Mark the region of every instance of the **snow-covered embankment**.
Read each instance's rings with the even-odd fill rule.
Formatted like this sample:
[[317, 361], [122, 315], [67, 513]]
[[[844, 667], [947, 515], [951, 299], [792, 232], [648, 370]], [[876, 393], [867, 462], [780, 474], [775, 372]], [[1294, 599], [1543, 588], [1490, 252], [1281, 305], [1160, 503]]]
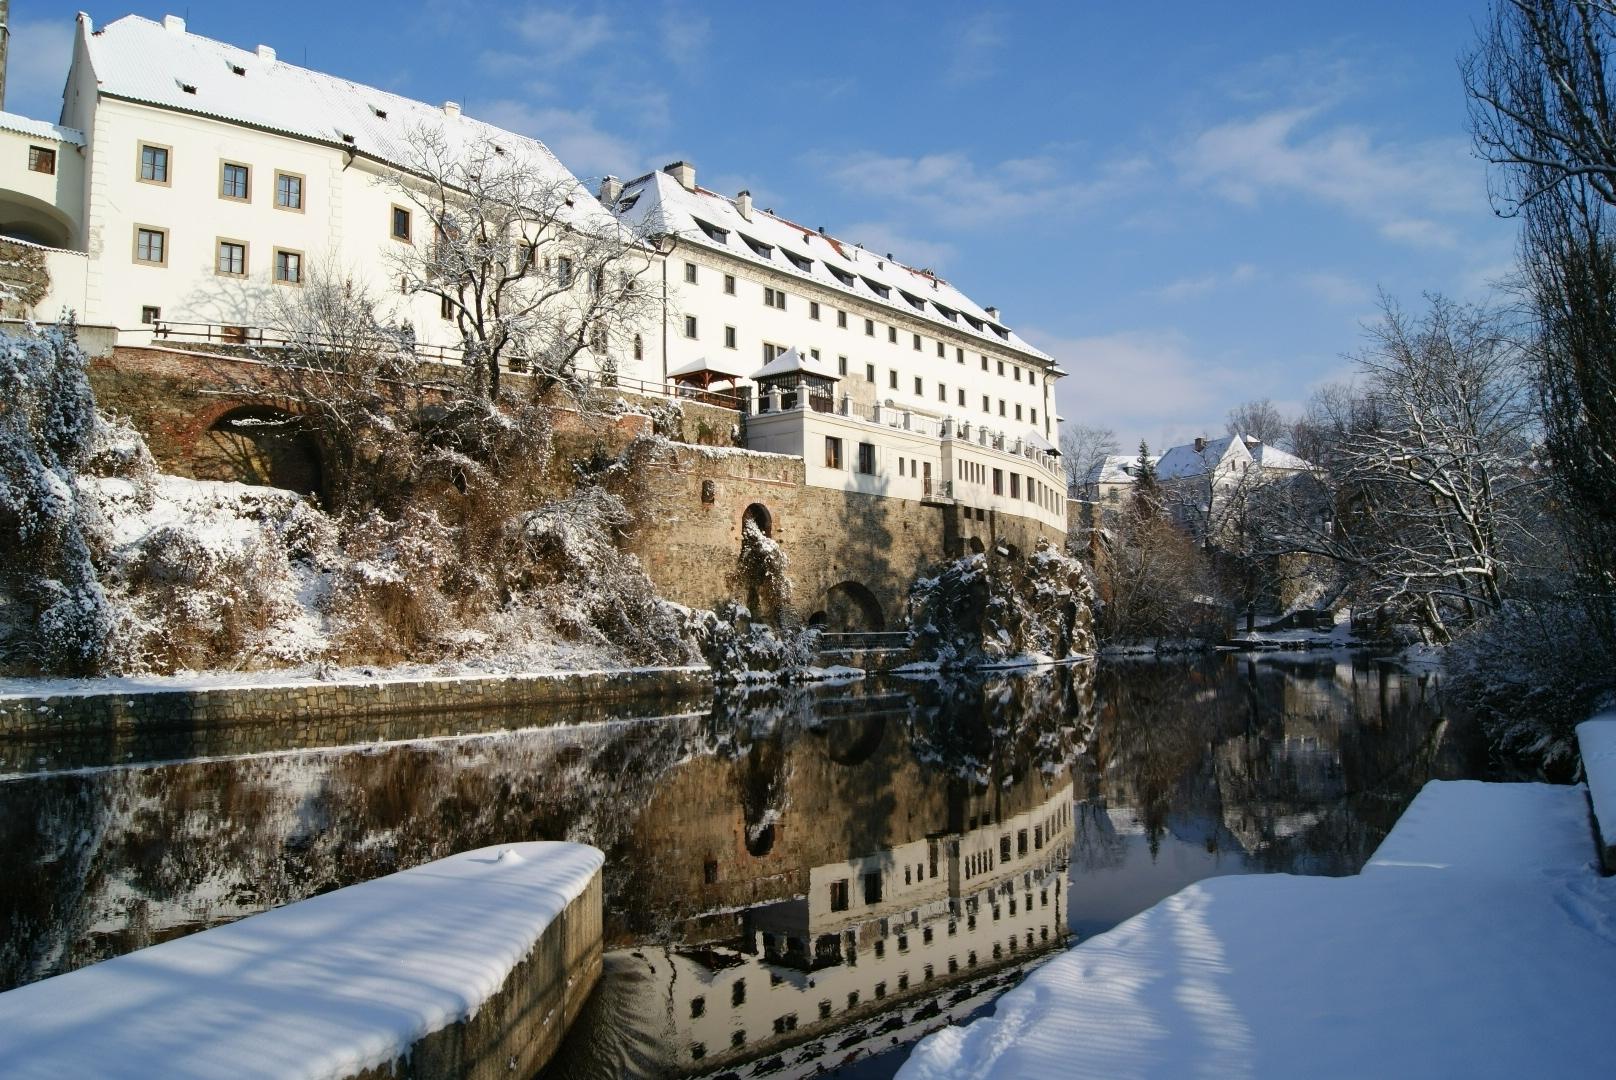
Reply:
[[1579, 752], [1582, 761], [1604, 869], [1607, 873], [1616, 874], [1616, 709], [1600, 714], [1576, 727]]
[[407, 1058], [409, 1076], [532, 1075], [548, 1058], [600, 975], [602, 852], [578, 843], [536, 842], [474, 850], [330, 893], [0, 994], [0, 1074], [9, 1077], [347, 1077]]
[[999, 1001], [993, 1016], [937, 1033], [918, 1046], [900, 1077], [1117, 1077], [1214, 1075], [1280, 1077], [1611, 1075], [1616, 1066], [1610, 1023], [1616, 992], [1616, 879], [1600, 877], [1592, 864], [1584, 787], [1434, 781], [1422, 790], [1360, 876], [1336, 879], [1282, 875], [1219, 877], [1194, 885], [1046, 965]]

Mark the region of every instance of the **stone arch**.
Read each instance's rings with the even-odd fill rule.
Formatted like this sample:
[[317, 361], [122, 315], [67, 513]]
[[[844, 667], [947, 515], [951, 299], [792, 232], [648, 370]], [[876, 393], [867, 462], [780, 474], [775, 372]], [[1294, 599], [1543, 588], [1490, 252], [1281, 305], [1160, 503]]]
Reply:
[[0, 236], [47, 247], [64, 249], [70, 247], [73, 234], [73, 223], [60, 209], [37, 198], [15, 191], [0, 192]]
[[246, 484], [284, 488], [317, 498], [325, 497], [324, 466], [318, 443], [303, 425], [300, 415], [271, 405], [251, 404], [226, 408], [199, 436], [192, 456], [191, 471], [196, 478], [233, 481]]
[[761, 503], [752, 503], [747, 506], [742, 514], [741, 527], [748, 521], [755, 523], [764, 536], [772, 538], [774, 534], [774, 527], [773, 516], [767, 507]]
[[831, 587], [827, 592], [823, 610], [825, 618], [821, 625], [831, 632], [878, 631], [884, 630], [885, 618], [879, 601], [868, 587], [857, 581], [846, 580]]
[[969, 554], [983, 554], [985, 551], [985, 547], [980, 537], [976, 536], [970, 536], [967, 542]]

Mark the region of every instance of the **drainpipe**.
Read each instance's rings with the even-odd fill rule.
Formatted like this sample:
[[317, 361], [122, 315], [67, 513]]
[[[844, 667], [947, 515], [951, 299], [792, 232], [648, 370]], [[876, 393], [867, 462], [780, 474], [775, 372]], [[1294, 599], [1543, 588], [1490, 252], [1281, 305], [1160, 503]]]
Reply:
[[7, 56], [9, 49], [9, 0], [0, 0], [0, 109], [4, 109], [4, 97]]

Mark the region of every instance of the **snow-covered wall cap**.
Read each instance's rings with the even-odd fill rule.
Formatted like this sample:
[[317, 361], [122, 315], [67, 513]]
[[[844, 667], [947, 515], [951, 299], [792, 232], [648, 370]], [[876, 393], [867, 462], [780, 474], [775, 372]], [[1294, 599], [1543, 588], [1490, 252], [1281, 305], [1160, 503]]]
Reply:
[[[938, 325], [993, 345], [1008, 346], [1029, 357], [1049, 363], [1054, 375], [1053, 358], [1025, 341], [990, 312], [930, 270], [918, 269], [785, 219], [766, 209], [753, 208], [744, 216], [737, 200], [695, 185], [693, 167], [681, 162], [626, 183], [614, 208], [626, 221], [749, 261], [856, 296], [864, 302], [897, 310], [910, 318]], [[680, 177], [669, 174], [679, 166]], [[689, 187], [683, 182], [688, 169]]]
[[130, 14], [92, 32], [87, 17], [80, 24], [89, 60], [101, 94], [315, 140], [403, 168], [411, 159], [409, 138], [422, 128], [443, 134], [451, 146], [464, 147], [487, 140], [549, 181], [567, 181], [576, 186], [576, 224], [610, 225], [612, 220], [590, 193], [542, 142], [447, 109], [274, 59], [273, 50], [250, 51], [184, 31], [184, 21], [170, 17], [161, 24]]
[[49, 140], [81, 146], [85, 143], [84, 134], [78, 130], [0, 110], [0, 129], [14, 132], [40, 139]]

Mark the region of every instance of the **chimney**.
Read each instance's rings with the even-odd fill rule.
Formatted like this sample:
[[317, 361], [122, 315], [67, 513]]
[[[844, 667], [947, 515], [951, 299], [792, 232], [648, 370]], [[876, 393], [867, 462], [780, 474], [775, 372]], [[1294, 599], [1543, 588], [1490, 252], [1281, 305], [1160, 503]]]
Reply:
[[695, 191], [695, 167], [691, 164], [681, 160], [664, 166], [663, 171], [672, 177], [687, 191]]
[[171, 32], [181, 34], [185, 33], [186, 29], [186, 23], [184, 18], [170, 14], [163, 17], [163, 25], [165, 29]]
[[442, 110], [448, 117], [459, 117], [461, 114], [461, 107], [458, 103], [451, 101], [445, 101], [442, 106]]
[[751, 221], [753, 205], [751, 193], [747, 190], [741, 190], [734, 201], [738, 211], [745, 220]]
[[1201, 453], [1205, 451], [1207, 441], [1204, 436], [1197, 436], [1194, 441], [1194, 449], [1196, 453]]
[[274, 63], [277, 58], [276, 50], [272, 47], [260, 43], [256, 48], [256, 53], [259, 59], [267, 63]]
[[607, 175], [602, 178], [597, 195], [598, 200], [609, 208], [615, 205], [621, 197], [624, 185], [620, 179], [611, 175]]
[[1001, 319], [1000, 310], [995, 306], [987, 306], [984, 309], [986, 315], [991, 319], [997, 322]]

